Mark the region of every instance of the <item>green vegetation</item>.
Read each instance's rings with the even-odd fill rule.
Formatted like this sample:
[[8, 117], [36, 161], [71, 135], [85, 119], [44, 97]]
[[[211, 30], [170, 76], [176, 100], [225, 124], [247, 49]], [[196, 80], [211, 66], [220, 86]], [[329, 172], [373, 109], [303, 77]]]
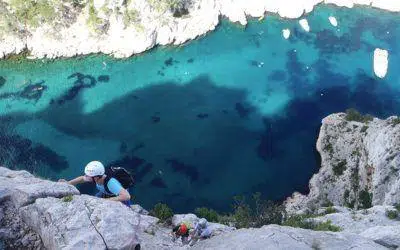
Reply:
[[334, 207], [330, 206], [328, 207], [327, 207], [324, 214], [327, 214], [336, 213], [337, 211]]
[[352, 170], [351, 177], [351, 183], [354, 191], [358, 191], [359, 187], [359, 180], [358, 167], [356, 167], [356, 168]]
[[373, 197], [372, 193], [369, 193], [367, 189], [367, 188], [364, 190], [360, 191], [359, 195], [360, 207], [361, 208], [365, 209], [373, 207], [372, 206], [372, 197]]
[[399, 214], [400, 213], [396, 210], [388, 210], [387, 212], [386, 210], [386, 215], [388, 218], [393, 220], [398, 218]]
[[128, 7], [126, 7], [124, 11], [123, 18], [124, 24], [126, 28], [132, 24], [133, 24], [137, 30], [142, 31], [144, 30], [144, 28], [142, 24], [140, 22], [140, 14], [138, 10], [134, 9], [128, 9]]
[[187, 6], [191, 4], [191, 0], [147, 0], [150, 5], [159, 12], [165, 12], [168, 10], [173, 13], [174, 18], [175, 17], [181, 17], [185, 15], [189, 14]]
[[336, 176], [339, 176], [343, 174], [343, 173], [346, 169], [347, 161], [345, 160], [340, 161], [338, 164], [337, 164], [333, 166], [333, 171]]
[[100, 32], [100, 27], [102, 24], [102, 19], [97, 16], [97, 12], [95, 7], [94, 6], [93, 0], [89, 0], [88, 5], [89, 3], [89, 16], [86, 22], [87, 22], [87, 25], [94, 31], [98, 33]]
[[195, 213], [198, 217], [202, 218], [206, 218], [208, 222], [209, 221], [214, 222], [219, 222], [219, 215], [215, 210], [206, 208], [206, 207], [195, 208]]
[[400, 203], [396, 203], [394, 206], [399, 213], [400, 211]]
[[162, 222], [164, 222], [173, 216], [173, 212], [171, 208], [169, 208], [166, 204], [162, 203], [157, 203], [154, 207], [150, 212], [151, 215], [157, 217]]
[[73, 196], [71, 195], [69, 195], [62, 198], [63, 203], [64, 202], [71, 202], [73, 200]]
[[332, 144], [328, 141], [324, 148], [324, 151], [326, 151], [330, 153], [331, 156], [333, 153], [333, 148]]
[[83, 8], [85, 6], [86, 2], [86, 0], [72, 0], [73, 7], [76, 8]]
[[399, 124], [400, 124], [400, 117], [395, 117], [397, 118], [394, 118], [391, 122], [392, 127], [394, 127]]
[[[43, 23], [50, 23], [57, 19], [56, 6], [61, 4], [59, 1], [44, 0], [38, 1], [14, 0], [10, 0], [10, 6], [15, 14], [15, 16], [20, 23], [36, 28], [40, 26]], [[58, 14], [61, 15], [62, 13]]]
[[5, 57], [6, 60], [18, 63], [21, 63], [27, 60], [26, 57], [30, 55], [30, 51], [26, 48], [23, 50], [18, 54], [10, 54]]
[[308, 229], [318, 231], [329, 231], [336, 232], [341, 231], [341, 228], [335, 225], [332, 225], [332, 223], [330, 220], [323, 222], [314, 222], [309, 219], [314, 217], [313, 216], [307, 215], [293, 215], [285, 220], [282, 224], [282, 225], [291, 227]]
[[210, 221], [216, 222], [227, 225], [234, 226], [237, 228], [260, 227], [264, 225], [273, 224], [281, 224], [284, 212], [283, 206], [266, 200], [261, 199], [261, 193], [255, 193], [248, 204], [244, 196], [234, 196], [233, 212], [224, 215], [220, 214], [214, 210], [203, 207], [195, 209], [195, 213], [200, 217], [203, 217]]
[[241, 196], [234, 196], [234, 211], [232, 215], [235, 227], [239, 228], [246, 227], [260, 227], [264, 225], [273, 224], [280, 224], [282, 220], [283, 216], [284, 210], [283, 206], [266, 200], [261, 199], [261, 193], [255, 193], [252, 197], [252, 203], [248, 205], [245, 201], [245, 197]]
[[359, 152], [359, 148], [357, 148], [352, 152], [351, 156], [353, 157], [357, 156], [360, 157], [361, 155], [360, 150]]
[[370, 115], [369, 114], [365, 115], [360, 114], [357, 110], [351, 108], [346, 110], [346, 115], [345, 119], [348, 121], [355, 121], [359, 122], [368, 123], [368, 122], [373, 120], [373, 117]]

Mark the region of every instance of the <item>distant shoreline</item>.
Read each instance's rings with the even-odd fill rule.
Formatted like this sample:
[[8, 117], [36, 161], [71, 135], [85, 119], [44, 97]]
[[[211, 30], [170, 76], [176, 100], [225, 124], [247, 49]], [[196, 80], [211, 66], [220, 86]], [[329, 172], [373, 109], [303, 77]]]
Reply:
[[[7, 58], [13, 55], [20, 55], [29, 59], [44, 59], [67, 58], [84, 55], [100, 53], [117, 58], [126, 58], [146, 51], [160, 45], [181, 45], [187, 42], [214, 30], [220, 22], [220, 16], [226, 17], [231, 22], [246, 25], [248, 18], [264, 18], [269, 15], [276, 15], [286, 19], [297, 19], [311, 12], [318, 4], [324, 4], [350, 8], [355, 7], [370, 7], [393, 12], [400, 12], [400, 2], [376, 0], [312, 0], [304, 2], [292, 2], [288, 0], [283, 0], [273, 3], [258, 1], [252, 3], [232, 2], [228, 0], [193, 0], [190, 5], [183, 5], [179, 7], [177, 16], [177, 9], [172, 10], [170, 6], [162, 5], [162, 0], [152, 4], [147, 0], [126, 1], [127, 5], [119, 5], [114, 1], [110, 3], [103, 1], [103, 5], [91, 0], [85, 6], [75, 7], [68, 3], [59, 6], [55, 4], [47, 7], [54, 12], [44, 14], [48, 15], [53, 14], [52, 19], [38, 18], [34, 20], [25, 20], [12, 17], [17, 7], [12, 8], [9, 2], [9, 8], [1, 10], [8, 11], [2, 18], [8, 21], [17, 28], [0, 33], [0, 58]], [[64, 13], [69, 13], [69, 17], [64, 17]]]

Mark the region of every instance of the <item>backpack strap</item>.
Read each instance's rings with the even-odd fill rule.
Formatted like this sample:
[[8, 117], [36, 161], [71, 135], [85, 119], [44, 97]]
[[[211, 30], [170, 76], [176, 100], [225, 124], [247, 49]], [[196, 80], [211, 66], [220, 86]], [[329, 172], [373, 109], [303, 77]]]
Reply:
[[104, 181], [104, 185], [103, 183], [105, 191], [109, 194], [114, 195], [108, 188], [108, 183], [109, 181], [112, 177], [108, 175], [107, 175]]

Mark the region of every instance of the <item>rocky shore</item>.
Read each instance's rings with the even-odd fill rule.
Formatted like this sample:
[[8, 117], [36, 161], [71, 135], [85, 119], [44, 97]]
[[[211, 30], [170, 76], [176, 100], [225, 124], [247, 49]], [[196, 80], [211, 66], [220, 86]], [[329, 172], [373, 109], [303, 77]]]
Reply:
[[0, 244], [7, 249], [92, 249], [133, 249], [139, 244], [145, 249], [308, 249], [395, 249], [400, 247], [400, 205], [399, 159], [400, 145], [400, 119], [394, 116], [384, 120], [361, 115], [355, 112], [332, 114], [323, 119], [317, 146], [322, 158], [321, 170], [310, 180], [310, 194], [304, 195], [296, 193], [284, 203], [289, 217], [299, 213], [309, 223], [318, 223], [325, 222], [334, 226], [340, 232], [328, 232], [274, 225], [268, 225], [258, 228], [236, 229], [232, 227], [216, 223], [210, 223], [213, 233], [211, 239], [200, 241], [191, 247], [172, 240], [169, 234], [173, 226], [183, 222], [193, 224], [199, 219], [193, 214], [174, 215], [170, 225], [159, 223], [159, 219], [151, 216], [137, 204], [129, 208], [120, 203], [80, 194], [76, 188], [67, 184], [40, 179], [25, 171], [14, 171], [0, 166]]
[[127, 57], [147, 50], [157, 45], [165, 45], [170, 44], [179, 45], [215, 29], [219, 22], [221, 16], [226, 17], [231, 21], [246, 25], [248, 17], [261, 17], [268, 13], [273, 13], [285, 18], [298, 18], [312, 11], [315, 5], [323, 3], [349, 7], [356, 5], [366, 5], [391, 11], [400, 11], [400, 2], [389, 0], [312, 0], [293, 1], [289, 0], [273, 1], [268, 0], [258, 1], [223, 0], [137, 0], [133, 1], [111, 0], [44, 1], [39, 4], [31, 4], [34, 2], [0, 0], [0, 9], [0, 58], [13, 54], [25, 52], [28, 58], [46, 58], [69, 57], [99, 52], [117, 57]]

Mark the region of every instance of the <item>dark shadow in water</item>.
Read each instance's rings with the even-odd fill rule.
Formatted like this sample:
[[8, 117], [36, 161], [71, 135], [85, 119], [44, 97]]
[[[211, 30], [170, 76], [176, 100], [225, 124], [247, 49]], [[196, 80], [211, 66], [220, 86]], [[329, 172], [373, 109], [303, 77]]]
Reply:
[[159, 177], [155, 177], [150, 183], [150, 185], [157, 188], [161, 188], [163, 189], [168, 188], [164, 181]]
[[6, 79], [2, 76], [0, 76], [0, 88], [4, 86], [6, 82]]
[[37, 173], [40, 168], [47, 167], [56, 172], [59, 172], [69, 167], [68, 163], [64, 157], [59, 155], [51, 149], [39, 143], [35, 143], [30, 140], [17, 135], [8, 134], [6, 129], [0, 129], [0, 165], [8, 167], [12, 169], [19, 168], [24, 168], [32, 172]]
[[[20, 91], [12, 92], [8, 92], [0, 94], [0, 100], [2, 99], [15, 98], [19, 98], [27, 100], [35, 101], [36, 102], [42, 97], [43, 93], [47, 88], [46, 84], [45, 86], [43, 80], [36, 83], [32, 83], [29, 79], [28, 85], [27, 85]], [[1, 82], [1, 78], [0, 81], [0, 87], [2, 87]], [[3, 86], [4, 84], [6, 82], [3, 82]]]
[[286, 72], [282, 70], [277, 70], [273, 71], [268, 77], [268, 80], [271, 81], [285, 81], [286, 79]]
[[[133, 173], [136, 181], [137, 200], [146, 206], [153, 205], [153, 200], [177, 191], [176, 187], [183, 190], [181, 196], [191, 200], [191, 207], [185, 207], [184, 211], [202, 205], [199, 201], [204, 198], [195, 196], [196, 191], [209, 188], [204, 183], [212, 183], [219, 180], [219, 175], [230, 170], [230, 161], [233, 154], [241, 147], [243, 140], [251, 140], [256, 145], [258, 140], [257, 133], [254, 129], [248, 129], [245, 124], [246, 118], [258, 120], [262, 119], [255, 108], [246, 102], [247, 93], [241, 90], [218, 87], [207, 77], [199, 77], [185, 85], [178, 85], [172, 82], [161, 83], [137, 90], [106, 104], [100, 109], [90, 113], [84, 113], [81, 96], [77, 94], [70, 98], [61, 105], [49, 105], [45, 110], [35, 114], [35, 118], [42, 120], [63, 133], [77, 138], [84, 139], [100, 138], [113, 141], [123, 142], [119, 148], [120, 159], [105, 165], [116, 165], [124, 167]], [[225, 208], [229, 206], [231, 199], [231, 194], [215, 192], [215, 197], [221, 196], [220, 202], [214, 206], [220, 208]], [[95, 85], [95, 79], [86, 75], [74, 74], [78, 85]], [[147, 145], [143, 150], [154, 153], [155, 158], [150, 157], [144, 158], [131, 150], [139, 144]], [[19, 118], [14, 121], [14, 126], [19, 122], [31, 118], [18, 113]], [[164, 179], [163, 175], [158, 175], [158, 170], [166, 170], [170, 172], [168, 179]], [[172, 199], [167, 201], [173, 208], [178, 208], [182, 205]], [[153, 199], [150, 194], [156, 184], [160, 191]], [[154, 126], [154, 119], [148, 119], [155, 114], [162, 119]], [[169, 183], [175, 183], [174, 179], [178, 183], [173, 190], [158, 187], [170, 187]], [[234, 184], [232, 193], [239, 193], [243, 192]], [[58, 99], [63, 101], [69, 94], [69, 90]], [[161, 156], [164, 162], [154, 167], [155, 159], [159, 162]], [[158, 138], [156, 144], [145, 138]], [[237, 111], [224, 113], [220, 110]], [[197, 153], [193, 154], [194, 148], [198, 148]], [[254, 171], [258, 171], [258, 166], [254, 166]], [[258, 157], [254, 148], [254, 157]], [[307, 183], [306, 177], [302, 182]], [[81, 192], [86, 192], [84, 187]], [[274, 192], [280, 193], [280, 189]], [[248, 170], [253, 171], [253, 167]]]

